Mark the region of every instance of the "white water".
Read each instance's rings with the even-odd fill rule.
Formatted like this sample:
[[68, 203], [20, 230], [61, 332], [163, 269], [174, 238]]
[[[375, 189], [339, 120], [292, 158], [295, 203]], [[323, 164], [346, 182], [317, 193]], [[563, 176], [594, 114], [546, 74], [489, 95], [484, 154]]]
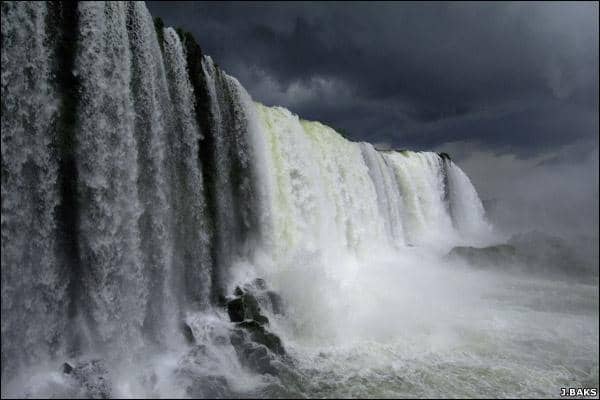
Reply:
[[[186, 289], [183, 304], [196, 304], [203, 308], [208, 305], [211, 288], [209, 244], [212, 239], [212, 233], [208, 226], [206, 214], [206, 205], [201, 165], [198, 159], [199, 141], [202, 135], [194, 117], [193, 91], [188, 77], [184, 51], [178, 36], [172, 28], [164, 29], [165, 45], [165, 59], [170, 87], [175, 123], [174, 129], [167, 133], [170, 151], [169, 155], [171, 174], [173, 208], [182, 212], [172, 215], [174, 225], [179, 228], [177, 235], [178, 245], [176, 255], [177, 265], [173, 267], [171, 279], [175, 280], [175, 287], [182, 287], [182, 278]], [[186, 273], [176, 278], [175, 271], [184, 269]]]
[[135, 108], [129, 85], [132, 75], [132, 56], [127, 30], [126, 3], [100, 3], [90, 2], [80, 4], [80, 49], [76, 61], [76, 73], [81, 79], [82, 98], [79, 113], [79, 129], [77, 159], [80, 182], [79, 194], [82, 198], [80, 231], [82, 239], [80, 247], [83, 260], [89, 266], [83, 270], [84, 302], [91, 315], [89, 327], [94, 342], [104, 343], [114, 341], [121, 342], [117, 346], [140, 345], [144, 314], [148, 293], [147, 277], [144, 273], [139, 227], [136, 223], [143, 212], [136, 183], [139, 172], [139, 157], [135, 134]]
[[[2, 3], [2, 102], [1, 143], [2, 165], [1, 183], [2, 213], [2, 363], [11, 358], [16, 365], [36, 359], [36, 354], [55, 351], [58, 338], [66, 323], [66, 304], [62, 302], [69, 281], [54, 252], [56, 223], [54, 217], [54, 208], [58, 202], [57, 176], [58, 162], [52, 149], [53, 125], [59, 103], [55, 87], [51, 84], [51, 54], [47, 47], [46, 22], [47, 11], [46, 5]], [[23, 330], [15, 331], [13, 326], [21, 326]], [[27, 323], [31, 318], [36, 324]]]
[[[160, 397], [211, 396], [210, 380], [223, 378], [230, 393], [240, 396], [556, 396], [561, 386], [598, 385], [598, 287], [470, 269], [442, 257], [455, 245], [491, 244], [496, 240], [474, 186], [455, 163], [433, 152], [377, 151], [368, 143], [352, 143], [324, 124], [303, 120], [286, 109], [255, 104], [238, 81], [221, 71], [207, 55], [202, 60], [202, 79], [206, 85], [208, 130], [200, 132], [197, 97], [190, 79], [185, 44], [171, 27], [163, 30], [162, 49], [150, 16], [143, 3], [79, 3], [78, 44], [74, 70], [80, 83], [74, 151], [77, 169], [79, 271], [69, 271], [57, 254], [58, 158], [54, 125], [59, 101], [51, 73], [56, 64], [47, 25], [48, 4], [2, 3], [2, 397], [65, 395], [71, 397], [86, 396], [85, 388], [58, 369], [62, 363], [102, 358], [113, 397]], [[283, 297], [285, 315], [269, 314], [269, 329], [280, 336], [294, 363], [278, 377], [257, 374], [242, 366], [229, 338], [233, 325], [215, 299], [222, 288], [225, 295], [258, 276]], [[186, 345], [179, 328], [185, 320], [199, 346]], [[74, 295], [66, 290], [70, 281], [79, 289]]]

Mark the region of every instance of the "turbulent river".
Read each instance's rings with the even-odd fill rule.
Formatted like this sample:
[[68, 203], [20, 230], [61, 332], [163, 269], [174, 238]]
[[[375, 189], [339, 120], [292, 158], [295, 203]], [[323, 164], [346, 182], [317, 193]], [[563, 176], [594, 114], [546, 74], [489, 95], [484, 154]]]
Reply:
[[[488, 222], [477, 192], [464, 172], [445, 153], [376, 150], [371, 144], [352, 142], [322, 123], [303, 120], [288, 110], [255, 103], [238, 81], [220, 69], [187, 32], [164, 27], [140, 2], [2, 2], [2, 397], [289, 397], [532, 397], [558, 397], [561, 387], [598, 387], [598, 267], [564, 270], [581, 265], [555, 245], [554, 269], [521, 268], [542, 263], [514, 241], [510, 242]], [[235, 320], [235, 304], [243, 304], [241, 321]]]

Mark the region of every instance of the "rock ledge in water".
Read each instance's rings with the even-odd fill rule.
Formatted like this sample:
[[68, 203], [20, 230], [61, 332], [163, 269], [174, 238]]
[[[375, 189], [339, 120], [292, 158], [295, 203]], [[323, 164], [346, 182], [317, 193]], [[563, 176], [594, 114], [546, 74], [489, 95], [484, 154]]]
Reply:
[[279, 371], [277, 367], [277, 357], [285, 357], [286, 353], [280, 338], [276, 335], [268, 331], [265, 327], [269, 322], [268, 318], [261, 313], [261, 308], [255, 294], [249, 291], [253, 289], [262, 292], [274, 310], [281, 311], [281, 302], [278, 296], [273, 292], [267, 291], [265, 280], [257, 279], [251, 284], [244, 286], [244, 290], [237, 286], [234, 292], [235, 298], [228, 301], [226, 305], [231, 322], [236, 322], [236, 327], [230, 335], [231, 343], [235, 349], [242, 365], [262, 374], [278, 375]]

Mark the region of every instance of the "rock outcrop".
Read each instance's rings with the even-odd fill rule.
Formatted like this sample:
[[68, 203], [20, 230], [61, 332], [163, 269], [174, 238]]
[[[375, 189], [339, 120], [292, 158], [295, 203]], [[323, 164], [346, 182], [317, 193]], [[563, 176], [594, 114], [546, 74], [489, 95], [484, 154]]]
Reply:
[[232, 330], [230, 339], [242, 364], [258, 373], [275, 375], [279, 375], [279, 368], [287, 357], [280, 338], [265, 327], [269, 324], [269, 320], [262, 312], [260, 303], [270, 308], [271, 313], [278, 314], [282, 313], [282, 304], [281, 299], [275, 292], [267, 290], [266, 282], [262, 279], [256, 279], [252, 283], [244, 285], [244, 289], [237, 287], [234, 292], [234, 297], [227, 301], [226, 306], [231, 322], [235, 323], [236, 328]]

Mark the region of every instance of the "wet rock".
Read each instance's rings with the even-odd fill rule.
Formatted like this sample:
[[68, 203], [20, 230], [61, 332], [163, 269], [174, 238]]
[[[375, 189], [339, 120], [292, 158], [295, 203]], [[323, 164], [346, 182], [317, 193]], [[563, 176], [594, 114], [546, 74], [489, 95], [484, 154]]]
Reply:
[[69, 363], [65, 362], [62, 366], [62, 372], [65, 374], [70, 374], [73, 370], [73, 368]]
[[237, 324], [237, 326], [246, 330], [249, 334], [251, 340], [255, 342], [263, 345], [273, 352], [280, 355], [284, 355], [285, 351], [280, 339], [277, 335], [267, 331], [262, 325], [255, 321], [245, 321]]
[[180, 326], [181, 331], [186, 340], [187, 344], [193, 344], [196, 342], [191, 328], [187, 323], [183, 322], [182, 322]]
[[245, 319], [252, 319], [256, 320], [257, 317], [261, 316], [260, 308], [256, 299], [251, 293], [246, 293], [240, 297], [243, 301], [245, 314]]
[[254, 321], [258, 322], [259, 324], [264, 325], [269, 323], [269, 319], [265, 316], [259, 314], [259, 315], [254, 316]]
[[[274, 365], [275, 357], [264, 344], [259, 343], [253, 339], [252, 335], [245, 332], [244, 330], [236, 329], [231, 333], [231, 342], [234, 347], [242, 365], [258, 373], [263, 374], [267, 373], [273, 375], [278, 375], [278, 370]], [[263, 326], [255, 325], [261, 328]]]
[[231, 322], [239, 322], [243, 321], [245, 317], [244, 304], [241, 297], [236, 299], [232, 300], [227, 303], [227, 309], [229, 316]]
[[268, 323], [267, 317], [263, 316], [260, 311], [260, 307], [255, 297], [249, 293], [243, 293], [240, 297], [230, 300], [227, 304], [227, 309], [231, 322], [241, 322], [245, 320], [254, 320], [262, 324]]
[[278, 375], [278, 371], [272, 363], [273, 360], [267, 349], [263, 346], [252, 343], [248, 343], [244, 348], [242, 358], [243, 364], [255, 371], [261, 374], [265, 374]]
[[266, 304], [276, 313], [281, 313], [281, 302], [279, 296], [270, 291], [266, 291], [267, 285], [263, 279], [256, 279], [250, 284], [244, 285], [245, 291], [237, 286], [234, 293], [237, 297], [227, 302], [227, 310], [231, 321], [236, 323], [237, 328], [230, 333], [230, 341], [243, 365], [259, 373], [264, 374], [278, 375], [280, 369], [275, 366], [282, 363], [276, 360], [287, 355], [279, 337], [268, 331], [265, 327], [270, 321], [262, 312], [259, 303]]

